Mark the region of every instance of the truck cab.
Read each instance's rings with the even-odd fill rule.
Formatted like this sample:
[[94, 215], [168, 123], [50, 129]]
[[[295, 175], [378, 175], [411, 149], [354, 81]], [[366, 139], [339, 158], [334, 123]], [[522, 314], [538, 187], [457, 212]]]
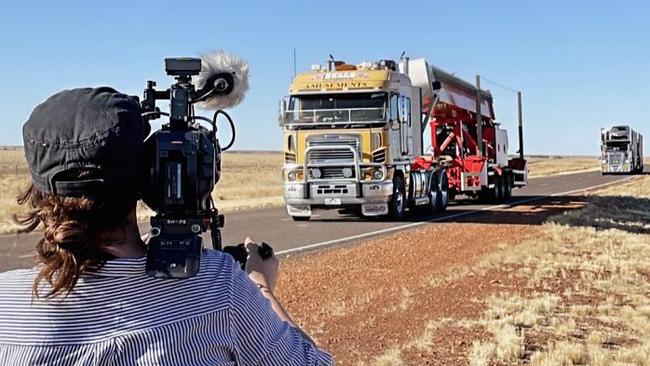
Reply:
[[642, 136], [627, 125], [621, 125], [601, 129], [601, 170], [603, 174], [620, 173], [634, 173], [643, 171], [643, 151]]
[[285, 163], [283, 167], [284, 193], [288, 214], [296, 220], [308, 220], [314, 209], [352, 209], [366, 216], [386, 215], [392, 212], [402, 213], [406, 204], [405, 182], [409, 177], [410, 162], [422, 152], [419, 88], [414, 88], [407, 75], [399, 72], [397, 62], [383, 60], [379, 62], [352, 65], [330, 60], [325, 67], [314, 65], [311, 71], [297, 75], [290, 87], [290, 95], [282, 100], [279, 119], [284, 131], [284, 149]]

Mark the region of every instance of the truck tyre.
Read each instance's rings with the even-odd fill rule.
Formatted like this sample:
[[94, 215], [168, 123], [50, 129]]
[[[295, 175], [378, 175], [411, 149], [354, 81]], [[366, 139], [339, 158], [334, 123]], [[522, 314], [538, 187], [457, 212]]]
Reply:
[[393, 193], [388, 204], [388, 209], [389, 211], [388, 216], [392, 219], [399, 220], [403, 218], [405, 210], [406, 205], [405, 188], [404, 181], [402, 177], [397, 174], [393, 179]]
[[497, 198], [496, 202], [499, 203], [503, 202], [505, 199], [505, 177], [503, 174], [497, 176], [497, 183], [498, 188], [497, 193]]
[[440, 173], [439, 183], [437, 186], [437, 191], [435, 203], [435, 212], [445, 212], [449, 204], [449, 190], [448, 179], [446, 174], [444, 171]]
[[509, 200], [512, 196], [512, 175], [510, 174], [506, 174], [503, 178], [504, 186], [503, 190], [504, 194], [504, 201], [505, 201]]
[[500, 177], [496, 171], [494, 171], [493, 180], [493, 188], [486, 188], [486, 201], [494, 203], [499, 201], [501, 197], [501, 183], [500, 185], [501, 180]]
[[310, 220], [310, 216], [292, 216], [290, 217], [294, 220], [292, 221], [308, 221]]

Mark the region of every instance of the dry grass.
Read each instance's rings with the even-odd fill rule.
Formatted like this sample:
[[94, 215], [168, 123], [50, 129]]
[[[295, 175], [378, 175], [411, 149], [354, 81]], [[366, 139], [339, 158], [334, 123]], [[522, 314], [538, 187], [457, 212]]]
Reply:
[[[423, 279], [432, 288], [453, 286], [458, 281], [484, 276], [488, 273], [500, 272], [519, 285], [474, 301], [484, 304], [485, 310], [479, 319], [446, 318], [427, 321], [420, 335], [384, 351], [371, 365], [400, 365], [408, 355], [433, 349], [436, 331], [445, 327], [455, 329], [485, 329], [491, 337], [473, 342], [466, 356], [470, 365], [515, 365], [528, 364], [540, 366], [561, 365], [650, 365], [650, 256], [645, 255], [650, 249], [650, 177], [639, 177], [626, 184], [614, 186], [586, 196], [587, 206], [552, 217], [542, 226], [541, 235], [514, 247], [505, 247], [484, 257], [470, 267], [464, 266]], [[401, 288], [407, 304], [414, 295], [407, 289]], [[398, 306], [390, 311], [409, 312], [409, 306]]]
[[[280, 170], [283, 163], [283, 156], [279, 153], [224, 153], [222, 165], [223, 174], [213, 193], [216, 205], [220, 210], [227, 212], [243, 209], [277, 206], [283, 204], [281, 175]], [[0, 234], [12, 232], [16, 228], [11, 219], [11, 214], [21, 209], [17, 204], [15, 198], [19, 191], [28, 185], [28, 173], [22, 149], [12, 148], [1, 148], [0, 156]], [[144, 205], [139, 205], [138, 218], [145, 220], [151, 213]]]
[[[224, 153], [223, 158], [223, 175], [213, 194], [217, 207], [224, 212], [231, 212], [237, 210], [280, 206], [284, 204], [282, 194], [281, 167], [283, 163], [283, 156], [279, 153]], [[15, 198], [19, 191], [25, 187], [28, 182], [28, 173], [21, 148], [0, 148], [0, 234], [12, 232], [16, 228], [11, 220], [10, 215], [20, 209], [15, 202]], [[553, 174], [561, 171], [582, 170], [586, 168], [597, 167], [597, 159], [573, 157], [571, 158], [551, 158], [547, 159], [537, 158], [531, 160], [530, 167], [531, 176], [539, 176]], [[145, 220], [153, 213], [144, 206], [140, 204], [138, 212], [138, 219]]]
[[522, 245], [500, 253], [500, 266], [518, 268], [512, 276], [526, 280], [527, 286], [517, 294], [501, 293], [487, 300], [487, 308], [480, 322], [493, 336], [491, 341], [475, 343], [468, 358], [472, 365], [486, 365], [491, 363], [546, 365], [650, 365], [650, 256], [645, 255], [650, 248], [650, 217], [646, 211], [650, 205], [650, 178], [639, 178], [627, 184], [599, 192], [586, 198], [590, 204], [585, 208], [554, 217], [544, 225], [543, 235]]
[[542, 158], [529, 158], [529, 177], [539, 177], [574, 171], [579, 171], [592, 170], [596, 171], [600, 169], [600, 161], [595, 157], [566, 157], [554, 156], [556, 157]]

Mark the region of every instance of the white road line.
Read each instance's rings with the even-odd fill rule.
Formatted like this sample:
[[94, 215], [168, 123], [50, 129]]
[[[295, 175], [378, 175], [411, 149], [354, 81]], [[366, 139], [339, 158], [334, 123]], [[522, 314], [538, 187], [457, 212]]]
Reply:
[[571, 194], [591, 190], [626, 181], [636, 176], [629, 176], [624, 178], [614, 181], [584, 188], [537, 197], [533, 197], [509, 203], [496, 205], [465, 212], [433, 218], [428, 220], [393, 227], [331, 240], [307, 245], [295, 248], [288, 249], [276, 252], [276, 255], [285, 255], [331, 245], [338, 243], [370, 237], [402, 230], [423, 225], [429, 223], [442, 221], [474, 214], [481, 212], [494, 210], [500, 208], [510, 207], [521, 204], [545, 199], [549, 197], [553, 197]]

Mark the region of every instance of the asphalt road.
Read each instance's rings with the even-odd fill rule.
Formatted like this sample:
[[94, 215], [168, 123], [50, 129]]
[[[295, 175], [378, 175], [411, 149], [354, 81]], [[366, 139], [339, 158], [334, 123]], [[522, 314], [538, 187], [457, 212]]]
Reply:
[[[407, 218], [401, 221], [395, 221], [375, 219], [366, 219], [353, 216], [341, 216], [335, 211], [316, 211], [309, 222], [295, 222], [288, 217], [283, 207], [238, 212], [226, 214], [226, 224], [223, 230], [224, 244], [230, 245], [242, 242], [245, 236], [270, 243], [279, 254], [287, 254], [357, 241], [367, 237], [378, 235], [439, 221], [448, 221], [462, 216], [467, 217], [478, 211], [497, 208], [493, 205], [480, 205], [468, 199], [452, 203], [447, 212], [436, 216]], [[540, 200], [546, 197], [578, 194], [584, 190], [629, 179], [629, 176], [603, 176], [598, 172], [585, 172], [541, 178], [531, 179], [528, 186], [513, 191], [513, 197], [506, 205]], [[0, 271], [31, 266], [34, 245], [38, 238], [38, 233], [20, 236], [14, 235], [0, 236]], [[149, 230], [143, 226], [143, 232]]]

